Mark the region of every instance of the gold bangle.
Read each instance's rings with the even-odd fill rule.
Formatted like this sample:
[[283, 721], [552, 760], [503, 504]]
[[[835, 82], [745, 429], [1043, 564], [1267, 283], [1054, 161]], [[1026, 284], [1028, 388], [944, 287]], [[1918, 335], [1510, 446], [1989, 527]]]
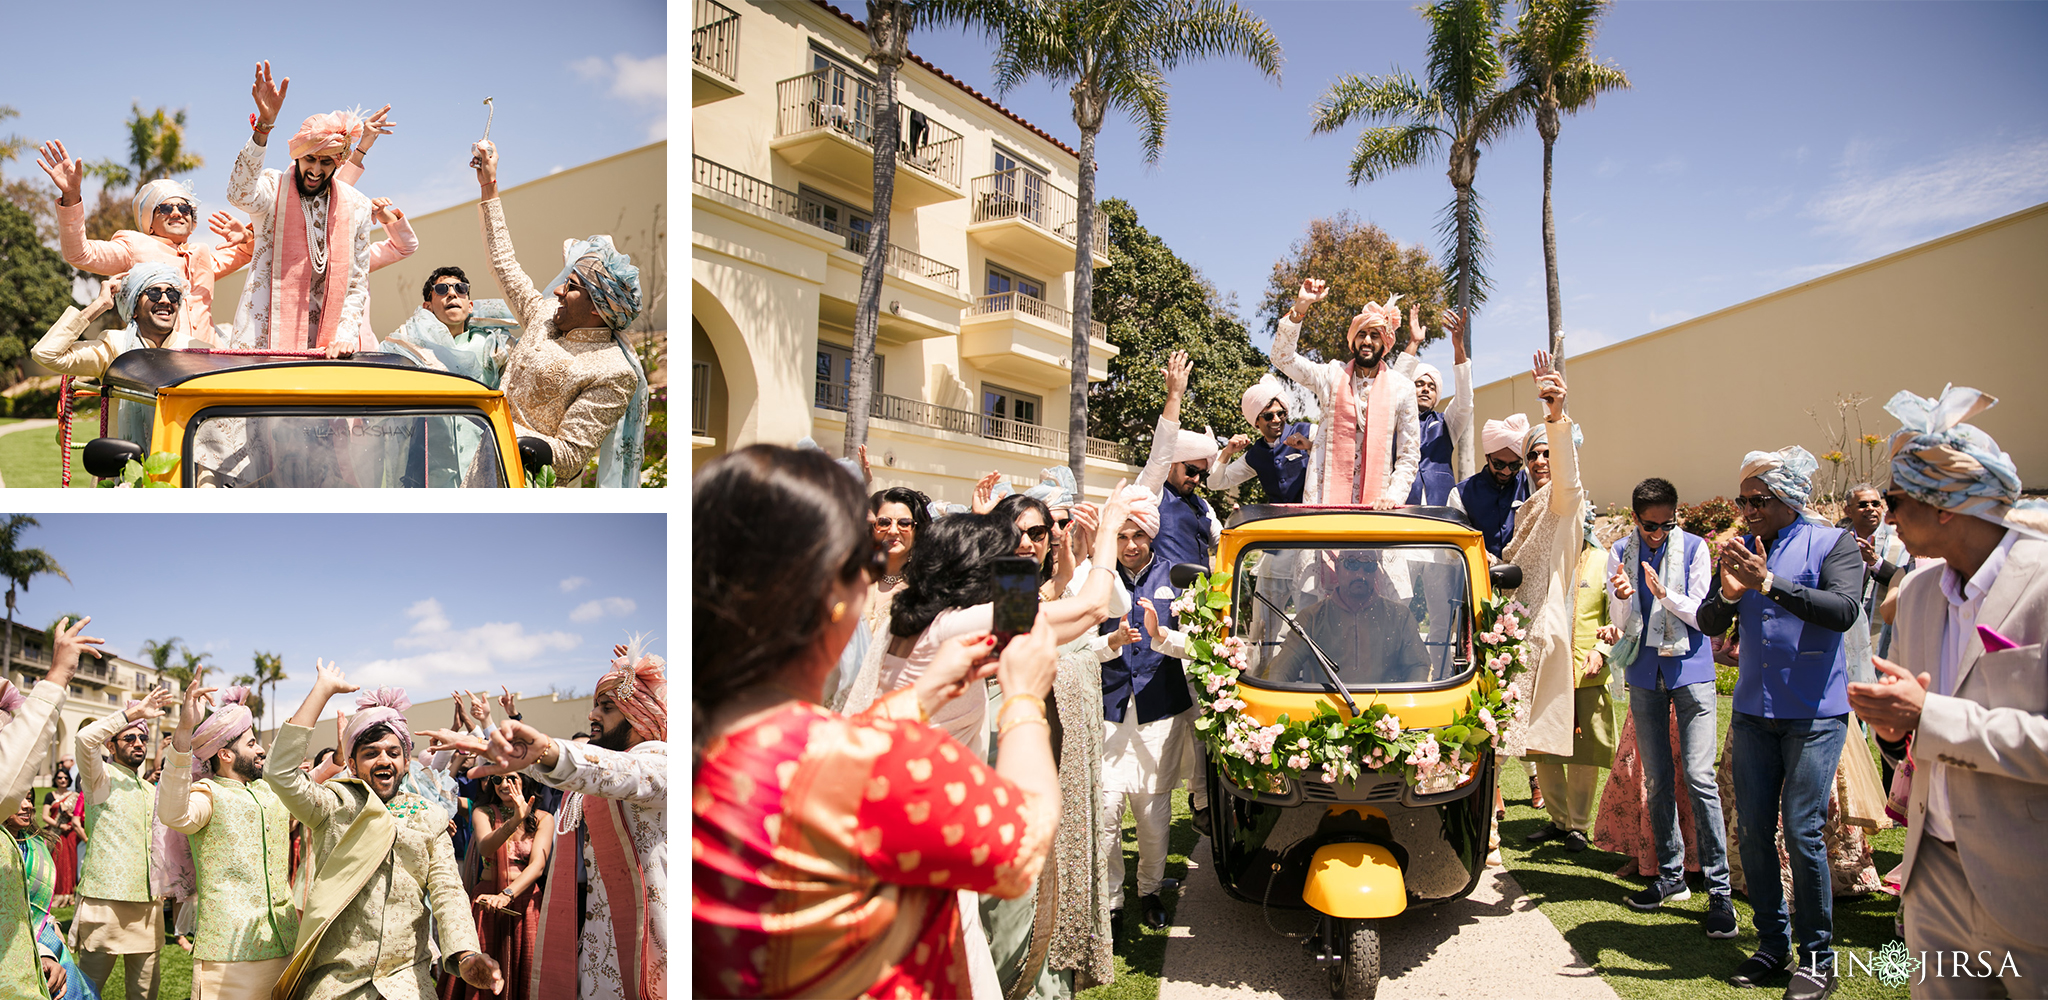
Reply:
[[1047, 727], [1049, 733], [1050, 725], [1046, 718], [1040, 717], [1028, 717], [1009, 721], [1000, 728], [998, 735], [999, 740], [1021, 726], [1036, 725], [1042, 725]]
[[999, 721], [1005, 717], [1012, 705], [1021, 701], [1030, 703], [1035, 705], [1037, 709], [1037, 716], [1042, 719], [1048, 714], [1044, 698], [1028, 693], [1020, 693], [1008, 697], [999, 709], [997, 715]]

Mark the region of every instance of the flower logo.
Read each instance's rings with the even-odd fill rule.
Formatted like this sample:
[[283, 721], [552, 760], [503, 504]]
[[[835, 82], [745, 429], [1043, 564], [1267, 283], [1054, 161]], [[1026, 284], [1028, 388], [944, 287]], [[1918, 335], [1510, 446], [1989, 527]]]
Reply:
[[1895, 939], [1886, 944], [1874, 957], [1873, 966], [1877, 977], [1883, 985], [1894, 988], [1908, 985], [1917, 975], [1924, 964], [1924, 960], [1908, 950], [1902, 941]]

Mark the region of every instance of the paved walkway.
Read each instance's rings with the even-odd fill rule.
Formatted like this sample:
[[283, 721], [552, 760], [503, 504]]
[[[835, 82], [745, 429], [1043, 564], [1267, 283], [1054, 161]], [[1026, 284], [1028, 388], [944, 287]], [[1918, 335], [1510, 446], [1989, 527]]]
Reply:
[[[58, 423], [57, 419], [49, 418], [36, 418], [34, 419], [26, 419], [14, 424], [0, 426], [0, 436], [20, 431], [52, 426]], [[0, 488], [5, 488], [4, 479], [0, 479]]]
[[[1490, 868], [1474, 892], [1463, 900], [1407, 913], [1383, 923], [1380, 1000], [1431, 997], [1511, 997], [1550, 1000], [1615, 1000], [1617, 994], [1575, 952], [1503, 868]], [[1187, 925], [1172, 927], [1162, 974], [1159, 1000], [1215, 1000], [1219, 998], [1305, 998], [1330, 996], [1327, 972], [1314, 966], [1295, 939], [1283, 938], [1268, 928], [1260, 906], [1230, 898], [1211, 869], [1210, 843], [1204, 837], [1193, 852], [1175, 915]], [[1312, 919], [1303, 911], [1272, 910], [1272, 924], [1293, 934], [1308, 930]]]

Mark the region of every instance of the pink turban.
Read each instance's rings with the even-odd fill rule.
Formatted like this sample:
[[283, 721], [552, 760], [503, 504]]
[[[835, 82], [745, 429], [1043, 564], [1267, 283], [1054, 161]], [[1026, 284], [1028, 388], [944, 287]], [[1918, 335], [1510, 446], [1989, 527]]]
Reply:
[[1176, 463], [1208, 461], [1213, 460], [1218, 453], [1218, 446], [1212, 433], [1207, 432], [1199, 433], [1181, 429], [1172, 443], [1169, 453], [1169, 460]]
[[1149, 491], [1139, 486], [1126, 486], [1121, 496], [1130, 500], [1129, 519], [1137, 524], [1146, 535], [1156, 538], [1161, 526], [1161, 514], [1159, 500]]
[[1511, 450], [1518, 458], [1526, 454], [1525, 443], [1530, 426], [1526, 415], [1516, 413], [1503, 420], [1486, 420], [1482, 430], [1482, 453], [1487, 456], [1504, 449]]
[[403, 688], [381, 687], [372, 692], [364, 692], [357, 700], [358, 711], [349, 718], [342, 746], [337, 749], [345, 761], [352, 760], [356, 742], [361, 735], [378, 724], [388, 724], [398, 735], [404, 757], [410, 759], [414, 752], [412, 735], [403, 712], [412, 706]]
[[1401, 315], [1394, 305], [1401, 296], [1396, 292], [1383, 305], [1368, 301], [1358, 314], [1366, 318], [1362, 329], [1370, 329], [1375, 326], [1383, 327], [1388, 334], [1392, 334], [1400, 327]]
[[[149, 726], [150, 720], [146, 718], [123, 725], [113, 733], [110, 739], [117, 740], [123, 735], [132, 730], [142, 732], [146, 735]], [[141, 701], [129, 700], [124, 707], [124, 711], [134, 708], [143, 704]]]
[[288, 144], [292, 159], [340, 146], [344, 153], [360, 139], [365, 127], [363, 118], [354, 112], [337, 111], [329, 114], [316, 114], [306, 119]]
[[630, 649], [627, 655], [612, 660], [612, 669], [601, 678], [595, 689], [595, 695], [611, 697], [642, 738], [648, 740], [666, 740], [666, 684], [663, 659], [653, 655], [641, 655], [635, 660]]
[[1246, 389], [1241, 400], [1241, 411], [1247, 423], [1252, 425], [1255, 429], [1258, 427], [1257, 416], [1282, 396], [1283, 388], [1276, 377], [1269, 373]]
[[5, 712], [12, 716], [18, 714], [21, 708], [27, 699], [19, 687], [8, 681], [0, 681], [0, 712]]
[[223, 689], [220, 699], [221, 705], [195, 727], [192, 734], [193, 776], [195, 781], [208, 775], [208, 764], [220, 750], [236, 740], [252, 726], [253, 716], [246, 704], [251, 692], [244, 685]]

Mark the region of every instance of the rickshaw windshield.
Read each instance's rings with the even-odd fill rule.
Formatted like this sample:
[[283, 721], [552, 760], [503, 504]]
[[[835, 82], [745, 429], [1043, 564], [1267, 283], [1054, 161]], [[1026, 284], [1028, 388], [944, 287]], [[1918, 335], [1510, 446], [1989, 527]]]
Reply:
[[[1252, 645], [1242, 678], [1271, 688], [1321, 690], [1326, 676], [1302, 632], [1330, 659], [1348, 688], [1355, 690], [1407, 685], [1430, 686], [1458, 677], [1470, 668], [1470, 592], [1465, 555], [1456, 546], [1437, 544], [1379, 545], [1364, 543], [1352, 545], [1248, 547], [1241, 555], [1235, 577], [1235, 631]], [[1301, 627], [1299, 633], [1279, 616], [1283, 613]]]
[[487, 416], [473, 409], [347, 407], [328, 410], [267, 411], [251, 407], [222, 407], [201, 412], [190, 432], [186, 454], [194, 485], [253, 487], [383, 487], [424, 488], [505, 486], [493, 428]]

